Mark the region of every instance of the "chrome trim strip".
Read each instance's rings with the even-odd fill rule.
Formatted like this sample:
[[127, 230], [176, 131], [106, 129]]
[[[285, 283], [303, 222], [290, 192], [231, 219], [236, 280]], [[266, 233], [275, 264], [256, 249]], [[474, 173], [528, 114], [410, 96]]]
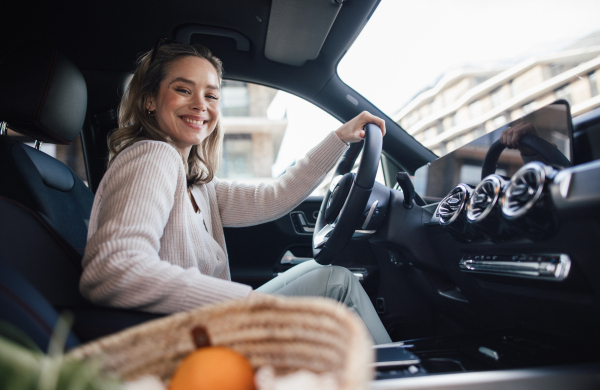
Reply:
[[375, 231], [377, 230], [355, 230], [353, 234], [352, 238], [364, 238], [372, 235], [377, 232]]
[[569, 274], [571, 265], [571, 260], [569, 256], [565, 254], [552, 254], [547, 256], [558, 256], [560, 261], [556, 264], [548, 261], [536, 262], [538, 261], [503, 261], [483, 260], [461, 259], [459, 265], [461, 271], [468, 272], [519, 277], [534, 279], [561, 281], [567, 278]]
[[369, 224], [376, 209], [379, 202], [377, 199], [373, 204], [372, 204], [364, 223], [362, 227], [363, 230], [366, 229]]
[[327, 224], [315, 235], [314, 236], [313, 243], [313, 247], [316, 249], [321, 248], [327, 241], [333, 230], [333, 226], [329, 224]]
[[2, 121], [1, 123], [0, 121], [0, 135], [7, 135], [7, 122]]
[[558, 183], [559, 187], [559, 192], [561, 196], [565, 199], [569, 196], [568, 195], [572, 178], [572, 176], [571, 172], [564, 170], [558, 173], [554, 179], [554, 183]]
[[290, 251], [287, 251], [282, 257], [280, 261], [280, 264], [288, 264], [295, 265], [300, 264], [307, 261], [314, 260], [311, 258], [301, 257], [297, 257], [293, 255]]

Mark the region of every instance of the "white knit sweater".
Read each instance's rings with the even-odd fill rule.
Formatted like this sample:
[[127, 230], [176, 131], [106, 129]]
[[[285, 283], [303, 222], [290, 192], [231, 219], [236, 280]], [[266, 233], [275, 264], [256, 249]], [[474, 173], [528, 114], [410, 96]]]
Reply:
[[323, 179], [348, 146], [332, 133], [272, 184], [251, 185], [214, 180], [204, 185], [194, 186], [192, 193], [201, 213], [195, 213], [187, 193], [184, 164], [176, 149], [167, 143], [155, 141], [137, 142], [119, 154], [106, 173], [97, 191], [91, 215], [80, 289], [84, 297], [97, 304], [114, 307], [131, 308], [160, 313], [170, 313], [189, 309], [208, 303], [248, 296], [251, 287], [231, 281], [223, 228], [249, 226], [274, 220], [286, 214], [304, 200]]

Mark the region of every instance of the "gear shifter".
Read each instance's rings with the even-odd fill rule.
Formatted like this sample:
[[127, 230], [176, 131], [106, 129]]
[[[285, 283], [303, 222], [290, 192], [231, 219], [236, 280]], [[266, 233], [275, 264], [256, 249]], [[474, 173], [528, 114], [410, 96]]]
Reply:
[[410, 209], [413, 207], [413, 203], [415, 192], [413, 184], [408, 173], [404, 172], [397, 172], [396, 179], [398, 184], [402, 190], [404, 194], [404, 202], [403, 204], [406, 209]]

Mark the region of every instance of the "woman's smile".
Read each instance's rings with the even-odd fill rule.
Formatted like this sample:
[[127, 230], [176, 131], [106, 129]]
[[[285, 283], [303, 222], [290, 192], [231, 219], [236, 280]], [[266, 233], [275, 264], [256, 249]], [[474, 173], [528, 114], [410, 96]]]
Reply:
[[181, 117], [186, 123], [200, 127], [207, 121], [203, 119], [199, 119], [199, 120], [188, 117]]

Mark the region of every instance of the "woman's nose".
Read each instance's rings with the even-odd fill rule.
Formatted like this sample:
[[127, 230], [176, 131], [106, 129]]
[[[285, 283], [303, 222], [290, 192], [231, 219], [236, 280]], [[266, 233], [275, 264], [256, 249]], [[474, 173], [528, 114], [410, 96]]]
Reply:
[[203, 111], [206, 109], [206, 103], [204, 99], [200, 96], [199, 96], [192, 100], [191, 104], [191, 108], [196, 110]]

